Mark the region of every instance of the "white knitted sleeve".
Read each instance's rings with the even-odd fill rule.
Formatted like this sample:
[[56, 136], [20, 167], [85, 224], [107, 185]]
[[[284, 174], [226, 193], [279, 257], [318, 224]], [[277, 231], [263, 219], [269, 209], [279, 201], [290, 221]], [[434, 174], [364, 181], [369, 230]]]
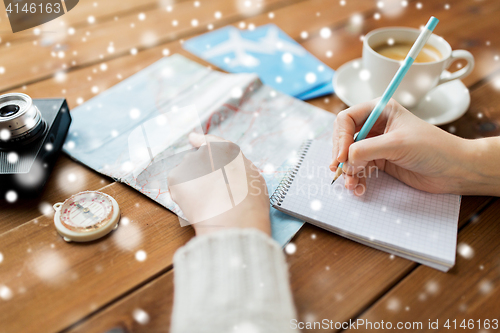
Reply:
[[174, 260], [174, 278], [175, 288], [171, 332], [175, 333], [204, 332], [216, 333], [233, 332], [281, 332], [291, 332], [290, 321], [296, 317], [289, 285], [287, 266], [283, 252], [279, 245], [267, 235], [254, 229], [231, 229], [195, 238], [175, 253]]

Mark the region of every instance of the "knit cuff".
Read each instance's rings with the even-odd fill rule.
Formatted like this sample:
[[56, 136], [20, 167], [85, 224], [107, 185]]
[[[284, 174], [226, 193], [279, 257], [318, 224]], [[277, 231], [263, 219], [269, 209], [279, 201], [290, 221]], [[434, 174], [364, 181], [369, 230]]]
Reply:
[[231, 229], [194, 238], [174, 255], [175, 299], [172, 320], [172, 332], [224, 332], [248, 326], [267, 332], [287, 332], [290, 327], [290, 319], [296, 318], [289, 286], [287, 267], [284, 255], [279, 245], [264, 233], [254, 229]]

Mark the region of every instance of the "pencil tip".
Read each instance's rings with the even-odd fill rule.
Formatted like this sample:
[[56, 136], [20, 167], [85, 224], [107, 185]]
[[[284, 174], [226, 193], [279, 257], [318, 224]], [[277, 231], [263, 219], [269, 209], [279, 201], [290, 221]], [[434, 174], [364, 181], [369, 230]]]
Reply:
[[338, 167], [334, 176], [334, 178], [331, 184], [331, 185], [339, 178], [342, 173], [342, 168], [340, 167]]

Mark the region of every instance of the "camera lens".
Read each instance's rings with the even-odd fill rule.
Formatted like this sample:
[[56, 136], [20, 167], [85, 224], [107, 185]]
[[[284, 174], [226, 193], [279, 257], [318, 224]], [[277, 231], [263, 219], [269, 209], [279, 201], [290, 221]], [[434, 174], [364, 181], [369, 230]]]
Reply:
[[11, 93], [0, 96], [0, 149], [13, 149], [20, 148], [25, 145], [35, 141], [41, 137], [44, 133], [46, 128], [45, 123], [40, 112], [33, 103], [32, 99], [28, 95], [20, 93]]
[[17, 105], [7, 105], [0, 108], [0, 117], [9, 117], [13, 115], [19, 111], [20, 109], [21, 108]]

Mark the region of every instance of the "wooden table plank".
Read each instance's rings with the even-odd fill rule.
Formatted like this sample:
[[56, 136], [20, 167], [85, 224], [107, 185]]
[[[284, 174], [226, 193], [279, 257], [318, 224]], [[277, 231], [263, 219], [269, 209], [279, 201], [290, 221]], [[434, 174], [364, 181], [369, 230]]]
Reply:
[[107, 177], [103, 176], [71, 160], [67, 157], [63, 155], [58, 158], [53, 171], [47, 182], [46, 186], [41, 194], [35, 198], [27, 200], [25, 199], [20, 199], [14, 203], [9, 203], [3, 200], [0, 201], [0, 235], [5, 232], [18, 226], [43, 214], [51, 216], [53, 211], [52, 205], [57, 202], [62, 201], [74, 194], [86, 190], [96, 190], [109, 184], [112, 180]]
[[[175, 250], [186, 243], [193, 235], [192, 227], [181, 228], [177, 217], [146, 197], [139, 194], [126, 185], [114, 183], [101, 190], [115, 197], [121, 208], [122, 216], [119, 228], [101, 240], [88, 243], [67, 243], [57, 234], [51, 218], [42, 217], [24, 224], [0, 236], [0, 252], [4, 256], [0, 268], [0, 283], [2, 288], [8, 288], [7, 298], [4, 289], [0, 303], [0, 332], [34, 332], [57, 331], [69, 326], [155, 276], [170, 269]], [[141, 250], [145, 252], [147, 257], [143, 262], [136, 260], [136, 253]]]
[[[141, 0], [140, 2], [133, 0], [107, 0], [105, 1], [79, 1], [77, 7], [64, 15], [42, 25], [19, 32], [13, 34], [7, 18], [0, 18], [0, 36], [2, 43], [6, 43], [20, 40], [27, 41], [50, 39], [55, 37], [60, 38], [68, 35], [68, 29], [71, 27], [76, 29], [81, 28], [85, 28], [91, 24], [87, 21], [89, 16], [93, 16], [97, 23], [112, 20], [116, 17], [126, 16], [130, 12], [135, 13], [159, 7], [162, 3], [157, 0]], [[166, 10], [166, 6], [162, 9]]]
[[[160, 333], [168, 332], [170, 326], [174, 291], [173, 280], [174, 271], [169, 271], [153, 281], [107, 308], [89, 319], [79, 323], [64, 332], [67, 333], [102, 333], [116, 327], [124, 329], [129, 333], [139, 332]], [[147, 314], [147, 320], [140, 320], [145, 318], [143, 312]], [[142, 317], [138, 317], [137, 313], [141, 313]]]
[[[108, 85], [101, 88], [101, 90], [115, 83], [120, 79], [115, 78], [117, 74], [122, 72], [128, 74], [122, 74], [122, 77], [127, 76], [153, 62], [161, 57], [161, 51], [163, 48], [172, 46], [171, 51], [179, 48], [179, 44], [176, 42], [152, 48], [139, 53], [135, 58], [131, 56], [125, 56], [115, 60], [108, 61], [108, 70], [101, 73], [98, 66], [94, 65], [90, 67], [72, 72], [67, 75], [67, 80], [64, 84], [56, 83], [54, 84], [53, 80], [47, 80], [27, 87], [26, 91], [31, 91], [35, 94], [41, 94], [49, 92], [58, 94], [63, 89], [68, 90], [63, 94], [70, 93], [74, 98], [72, 102], [73, 104], [77, 96], [80, 97], [84, 95], [86, 100], [92, 95], [90, 92], [90, 87], [94, 85], [103, 83]], [[346, 266], [345, 261], [347, 261], [351, 255], [351, 250], [354, 248], [360, 248], [354, 252], [353, 258], [363, 258], [363, 261], [371, 260], [372, 256], [364, 254], [370, 252], [379, 254], [373, 255], [377, 262], [384, 263], [388, 260], [388, 255], [359, 245], [336, 236], [330, 234], [320, 230], [316, 230], [312, 227], [307, 227], [294, 241], [298, 244], [298, 250], [302, 249], [306, 250], [308, 246], [311, 253], [319, 253], [319, 258], [330, 258], [323, 253], [331, 253], [337, 250], [335, 246], [339, 242], [345, 242], [345, 244], [354, 244], [352, 245], [342, 245], [341, 248], [343, 248], [342, 257], [345, 257], [345, 260], [338, 263], [335, 261], [331, 263], [329, 261], [330, 269], [328, 272], [342, 272], [342, 269]], [[402, 259], [396, 258], [390, 261], [389, 265], [387, 265], [388, 271], [393, 274], [389, 277], [393, 279], [388, 282], [383, 281], [365, 294], [369, 302], [375, 300], [377, 296], [382, 294], [391, 283], [395, 283], [394, 275], [400, 277], [408, 272], [408, 262]], [[333, 58], [323, 59], [327, 61], [327, 64], [335, 68], [339, 65], [344, 62], [344, 58], [348, 60], [360, 53], [354, 47], [350, 47], [350, 44], [345, 44], [345, 50], [347, 51], [340, 54], [336, 54]], [[363, 275], [368, 271], [368, 275], [372, 277], [372, 281], [374, 276], [378, 276], [379, 271], [383, 273], [386, 266], [380, 265], [382, 266], [373, 267], [373, 271], [366, 270], [372, 266], [368, 265], [363, 267], [358, 267], [357, 270], [351, 271], [351, 275], [346, 275], [344, 280], [348, 280], [357, 274]], [[97, 305], [98, 308], [103, 306], [108, 302], [116, 298], [120, 293], [122, 286], [115, 286], [112, 288], [108, 286], [108, 289], [104, 290], [101, 300]], [[291, 20], [287, 14], [292, 14], [286, 11], [287, 7], [275, 11], [276, 23], [281, 26], [281, 22], [290, 21], [295, 22], [299, 22], [301, 15], [294, 14]], [[92, 312], [92, 310], [79, 310], [74, 308], [72, 303], [68, 312], [74, 311], [75, 315], [69, 320], [62, 321], [66, 324], [72, 322], [71, 320], [75, 321]], [[321, 312], [314, 312], [314, 307], [301, 307], [301, 316], [304, 318], [321, 315]], [[317, 267], [318, 271], [326, 271], [325, 262], [320, 261], [318, 265], [316, 265], [309, 260], [302, 263], [302, 269], [307, 268], [310, 266]], [[127, 280], [128, 288], [131, 288], [141, 283], [151, 275], [145, 274], [140, 278], [133, 281]], [[471, 207], [470, 211], [476, 211], [481, 202], [480, 198], [478, 202], [467, 203], [469, 199], [464, 198], [464, 204], [467, 207]], [[123, 195], [128, 200], [135, 200], [139, 197], [146, 200], [137, 193], [130, 189], [126, 189], [131, 192]], [[307, 293], [307, 291], [303, 286], [302, 288], [298, 282], [294, 288], [296, 292], [296, 298]], [[294, 31], [295, 35], [291, 37], [297, 38], [298, 40], [301, 26], [298, 24], [293, 24], [293, 26], [286, 28]], [[415, 15], [415, 21], [424, 17], [430, 13], [424, 11], [421, 11], [415, 14], [409, 10], [408, 15]], [[319, 288], [322, 292], [319, 296], [323, 298], [329, 298], [329, 301], [333, 302], [331, 298], [336, 296], [333, 292], [325, 295], [326, 288]], [[344, 38], [343, 35], [350, 34], [350, 32], [341, 28], [339, 32], [335, 31], [333, 36], [340, 36], [340, 38]], [[316, 301], [314, 298], [308, 298], [304, 296], [301, 300], [301, 304], [310, 304]], [[318, 28], [325, 23], [318, 23], [322, 17], [326, 17], [327, 16], [322, 14], [313, 21], [308, 23], [309, 24], [317, 23]], [[118, 304], [125, 304], [122, 306], [130, 306], [131, 303], [128, 302], [128, 296], [122, 301], [118, 302], [116, 308], [119, 308]], [[16, 235], [20, 228], [27, 228], [33, 224], [31, 222], [21, 227], [13, 230], [8, 234], [16, 233]], [[262, 17], [248, 19], [247, 22], [258, 22], [259, 19], [265, 20], [266, 15], [262, 15]], [[350, 289], [343, 295], [351, 293], [357, 288], [361, 287], [357, 284], [350, 286]], [[382, 20], [376, 22], [373, 19], [374, 27], [378, 24], [382, 26], [388, 23]], [[304, 278], [302, 275], [292, 275], [292, 279], [299, 281]], [[358, 37], [357, 35], [353, 35], [350, 37], [345, 39], [347, 41], [356, 41]], [[350, 310], [352, 313], [354, 308], [363, 308], [358, 304], [344, 313], [345, 317]], [[310, 239], [312, 243], [312, 233], [316, 233], [316, 238], [312, 244], [307, 244]], [[88, 75], [93, 76], [92, 81], [93, 82], [87, 83], [86, 78]], [[156, 269], [161, 269], [160, 265], [168, 268], [167, 261], [156, 267]], [[168, 274], [161, 277], [158, 281], [168, 281], [162, 279], [167, 279]], [[301, 4], [297, 4], [293, 12], [297, 14], [297, 8], [302, 8], [307, 9], [304, 7], [297, 7]], [[169, 312], [164, 312], [160, 314], [164, 317], [169, 317]], [[86, 264], [89, 268], [93, 264], [91, 259]], [[179, 246], [183, 244], [180, 240], [178, 245], [172, 247], [172, 252], [174, 251], [173, 247], [177, 248]], [[123, 262], [123, 264], [133, 262], [133, 258]], [[91, 318], [91, 323], [94, 318], [101, 318], [101, 313], [96, 316]], [[477, 33], [487, 31], [483, 26], [482, 30], [474, 32]], [[321, 42], [326, 43], [326, 42], [316, 37], [317, 43]], [[159, 213], [156, 213], [150, 218], [154, 220]], [[332, 242], [331, 237], [340, 239], [338, 241]], [[136, 293], [132, 293], [130, 296], [138, 295], [142, 288]], [[14, 297], [8, 302], [11, 302], [17, 295], [14, 289]], [[325, 282], [320, 279], [316, 280], [319, 284]], [[148, 291], [148, 295], [153, 295], [152, 289]], [[89, 88], [85, 91], [81, 92], [82, 87]], [[297, 260], [295, 263], [299, 262], [294, 256], [289, 260]], [[379, 255], [383, 255], [382, 259], [376, 259]], [[184, 241], [192, 236], [190, 234], [187, 238], [182, 238]], [[301, 265], [297, 264], [297, 273]], [[115, 309], [115, 305], [106, 309]], [[294, 255], [299, 258], [299, 251]], [[494, 39], [493, 41], [493, 45], [498, 45]], [[324, 236], [324, 241], [316, 242], [321, 238], [322, 240]], [[344, 20], [349, 17], [346, 13], [344, 18]], [[413, 22], [409, 19], [406, 19], [405, 22]], [[497, 37], [490, 33], [487, 36]], [[37, 284], [36, 288], [44, 289]], [[173, 231], [172, 235], [177, 235], [177, 233]], [[319, 250], [315, 250], [316, 246], [319, 246]], [[80, 307], [88, 306], [88, 303], [81, 306]], [[369, 295], [375, 295], [370, 299]], [[330, 277], [326, 276], [327, 282]], [[197, 59], [195, 57], [189, 56], [193, 59]], [[122, 186], [117, 184], [111, 186]], [[148, 260], [150, 259], [149, 252], [148, 253]], [[365, 280], [372, 282], [369, 278]], [[169, 326], [164, 324], [163, 328]], [[425, 8], [427, 8], [427, 3], [425, 3]], [[108, 241], [111, 236], [104, 241]], [[329, 313], [330, 309], [324, 313]], [[87, 284], [84, 289], [89, 287]], [[74, 73], [78, 73], [78, 75], [73, 75]], [[77, 92], [80, 88], [80, 94]], [[88, 276], [94, 276], [89, 273]], [[284, 30], [290, 34], [291, 32]], [[332, 64], [336, 64], [336, 66], [332, 66]], [[93, 73], [95, 69], [97, 73]], [[24, 263], [21, 259], [20, 263]], [[57, 327], [65, 327], [61, 325]], [[486, 3], [491, 5], [491, 2]], [[312, 30], [307, 30], [311, 33]], [[171, 290], [168, 294], [171, 295]], [[0, 236], [0, 237], [1, 238], [6, 235]], [[315, 39], [314, 36], [311, 40]], [[106, 258], [110, 259], [107, 255]], [[183, 52], [181, 53], [185, 54], [187, 53]], [[315, 231], [311, 231], [312, 228]], [[320, 244], [326, 244], [324, 246]], [[2, 266], [3, 269], [6, 266]], [[343, 300], [347, 300], [345, 297]], [[347, 305], [343, 304], [341, 305], [345, 306]], [[115, 312], [109, 312], [112, 314]]]
[[[141, 20], [137, 13], [131, 13], [116, 20], [110, 20], [77, 29], [73, 35], [66, 35], [66, 27], [56, 29], [64, 32], [52, 34], [50, 39], [38, 42], [35, 46], [32, 42], [24, 41], [12, 42], [9, 48], [9, 57], [4, 58], [2, 65], [5, 69], [0, 85], [0, 91], [53, 76], [56, 72], [75, 67], [80, 67], [102, 62], [130, 53], [132, 48], [143, 49], [170, 41], [207, 31], [207, 25], [214, 20], [214, 12], [223, 9], [224, 15], [222, 19], [214, 23], [224, 25], [240, 20], [245, 17], [234, 0], [214, 0], [204, 2], [203, 9], [194, 7], [192, 1], [187, 1], [177, 4], [176, 11], [168, 12], [163, 8], [155, 8], [143, 12], [145, 19]], [[267, 0], [263, 5], [263, 10], [274, 8], [303, 0]], [[174, 20], [178, 22], [177, 26], [171, 25]], [[113, 52], [109, 51], [109, 46], [113, 46]], [[20, 57], [24, 58], [22, 63], [18, 61]], [[197, 24], [193, 26], [193, 20], [197, 20]]]
[[[392, 290], [385, 295], [359, 318], [367, 321], [392, 322], [394, 326], [398, 322], [422, 322], [424, 330], [429, 330], [428, 323], [438, 320], [439, 330], [431, 330], [435, 332], [447, 332], [451, 330], [443, 326], [449, 318], [452, 327], [451, 331], [455, 330], [453, 320], [457, 320], [457, 329], [466, 331], [485, 332], [491, 331], [484, 327], [483, 320], [487, 319], [500, 321], [500, 304], [498, 300], [500, 296], [500, 244], [497, 239], [500, 234], [500, 199], [496, 201], [460, 232], [458, 239], [458, 252], [456, 266], [447, 274], [421, 265]], [[470, 318], [474, 322], [474, 326], [468, 330], [459, 327], [464, 319], [468, 324]], [[482, 327], [478, 328], [477, 320], [481, 320]], [[364, 328], [363, 331], [369, 332], [377, 330]], [[499, 326], [492, 331], [498, 331]]]
[[[375, 250], [307, 224], [293, 240], [297, 247], [297, 252], [288, 258], [292, 288], [300, 320], [324, 318], [343, 320], [351, 317], [368, 302], [375, 300], [386, 290], [413, 269], [417, 265], [407, 260], [390, 256], [386, 253]], [[173, 298], [172, 272], [169, 272], [108, 307], [68, 330], [68, 332], [103, 332], [114, 327], [124, 327], [129, 332], [166, 332], [170, 324]], [[459, 223], [465, 223], [477, 210], [478, 206], [484, 205], [486, 201], [484, 197], [464, 197]], [[137, 308], [148, 313], [149, 323], [142, 324], [134, 319], [133, 314]]]

